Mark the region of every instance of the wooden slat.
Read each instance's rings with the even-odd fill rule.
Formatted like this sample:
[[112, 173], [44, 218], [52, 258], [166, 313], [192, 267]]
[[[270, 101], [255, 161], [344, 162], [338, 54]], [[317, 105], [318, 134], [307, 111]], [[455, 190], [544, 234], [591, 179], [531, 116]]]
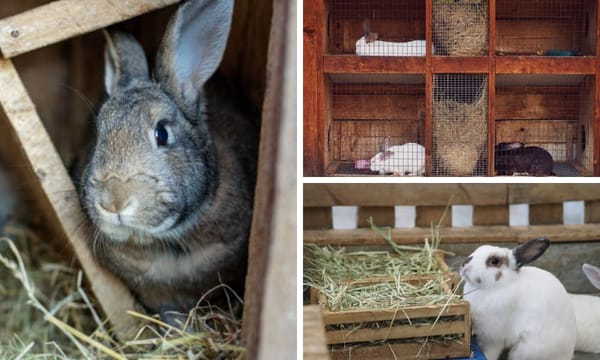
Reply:
[[[426, 57], [425, 80], [425, 107], [424, 144], [426, 153], [425, 164], [425, 176], [431, 176], [432, 172], [432, 146], [433, 142], [432, 133], [432, 112], [433, 86], [432, 61], [433, 51], [432, 46], [426, 46]], [[426, 44], [433, 44], [433, 34], [432, 30], [433, 16], [433, 4], [432, 0], [426, 0]]]
[[521, 204], [526, 203], [533, 204], [556, 203], [565, 201], [586, 200], [600, 200], [600, 186], [591, 183], [581, 184], [567, 184], [547, 183], [545, 184], [509, 184], [508, 202], [511, 204]]
[[469, 357], [470, 353], [469, 343], [458, 343], [454, 342], [444, 343], [428, 342], [427, 344], [417, 343], [384, 343], [380, 345], [373, 345], [357, 347], [349, 347], [345, 349], [332, 350], [331, 357], [334, 360], [344, 360], [351, 359], [372, 360], [391, 359], [402, 360], [427, 359], [436, 359], [457, 358]]
[[495, 123], [496, 119], [496, 115], [495, 111], [496, 107], [496, 58], [495, 54], [496, 44], [496, 13], [497, 9], [496, 4], [496, 0], [489, 0], [488, 3], [488, 59], [488, 136], [487, 159], [487, 174], [491, 176], [495, 175], [495, 153], [494, 148], [496, 141], [496, 127]]
[[509, 207], [506, 205], [489, 205], [487, 206], [475, 206], [473, 209], [473, 225], [509, 225]]
[[[600, 176], [600, 144], [598, 143], [600, 140], [600, 106], [597, 105], [600, 104], [600, 62], [596, 60], [596, 72], [594, 88], [594, 100], [593, 121], [590, 123], [593, 124], [593, 128], [587, 130], [593, 134], [593, 142], [589, 145], [593, 146], [593, 176]], [[596, 3], [596, 16], [595, 23], [596, 33], [595, 44], [596, 42], [595, 54], [600, 57], [600, 4]]]
[[464, 331], [464, 322], [458, 321], [453, 322], [438, 322], [435, 326], [427, 325], [408, 325], [377, 328], [363, 328], [356, 330], [352, 329], [340, 330], [332, 330], [326, 332], [326, 340], [327, 344], [338, 344], [356, 342], [362, 342], [376, 340], [399, 339], [433, 336], [449, 334], [458, 334]]
[[368, 220], [369, 217], [372, 217], [375, 224], [380, 227], [385, 226], [394, 227], [395, 223], [395, 211], [394, 207], [358, 207], [358, 227], [369, 227]]
[[600, 200], [596, 200], [598, 201], [586, 201], [585, 204], [585, 223], [587, 224], [600, 223]]
[[569, 74], [573, 75], [578, 74], [594, 74], [596, 70], [596, 58], [588, 56], [576, 57], [547, 57], [525, 56], [498, 56], [496, 59], [496, 74]]
[[333, 119], [340, 120], [346, 119], [355, 120], [368, 120], [372, 119], [385, 120], [418, 120], [418, 109], [424, 109], [424, 97], [420, 95], [413, 96], [403, 95], [333, 95], [333, 104], [332, 115]]
[[[505, 242], [522, 242], [539, 237], [547, 237], [554, 242], [600, 241], [600, 227], [596, 224], [586, 224], [584, 225], [547, 225], [525, 226], [477, 226], [462, 228], [445, 227], [440, 229], [439, 233], [442, 238], [442, 243], [482, 243]], [[353, 230], [304, 230], [304, 242], [316, 244], [322, 246], [328, 244], [338, 246], [384, 246], [388, 243], [370, 229], [357, 229]], [[431, 238], [431, 228], [392, 229], [392, 239], [399, 244], [423, 244], [425, 238]]]
[[563, 223], [563, 206], [562, 202], [557, 204], [534, 204], [529, 206], [529, 221], [530, 225], [544, 225], [559, 224]]
[[79, 203], [75, 189], [68, 174], [47, 133], [23, 85], [11, 60], [0, 59], [0, 83], [3, 84], [0, 90], [0, 103], [15, 136], [19, 141], [29, 164], [37, 175], [39, 181], [29, 185], [41, 187], [47, 203], [55, 216], [74, 251], [96, 297], [118, 335], [126, 338], [134, 330], [135, 324], [132, 317], [126, 315], [126, 311], [134, 309], [134, 301], [129, 291], [120, 280], [97, 264], [93, 258], [87, 243], [89, 234], [86, 225], [87, 221]]
[[333, 224], [332, 215], [332, 207], [304, 207], [303, 210], [303, 229], [331, 229]]
[[[342, 311], [338, 312], [325, 311], [323, 314], [323, 322], [328, 325], [347, 323], [349, 318], [354, 322], [362, 322], [385, 321], [393, 319], [400, 320], [407, 318], [412, 319], [436, 317], [440, 314], [440, 306], [420, 306], [404, 308], [402, 310], [390, 309], [353, 310]], [[467, 313], [466, 304], [451, 304], [446, 307], [442, 314], [444, 316], [450, 316], [463, 315]]]
[[351, 73], [362, 74], [369, 73], [374, 74], [378, 73], [391, 74], [423, 74], [425, 71], [425, 57], [395, 57], [373, 56], [337, 55], [327, 55], [323, 57], [323, 71], [327, 74], [340, 74]]
[[467, 57], [461, 56], [433, 56], [431, 64], [433, 74], [434, 73], [455, 73], [462, 74], [473, 73], [477, 74], [482, 73], [487, 73], [489, 69], [488, 64], [488, 56], [482, 56]]
[[547, 120], [551, 119], [560, 120], [573, 120], [577, 119], [580, 98], [578, 93], [572, 94], [566, 94], [565, 92], [528, 94], [518, 93], [513, 92], [514, 88], [507, 88], [509, 93], [498, 94], [496, 98], [496, 119], [528, 119], [540, 119]]
[[308, 305], [303, 307], [303, 359], [308, 360], [328, 360], [329, 356], [325, 340], [325, 329], [321, 314], [321, 308], [317, 305]]
[[447, 209], [447, 206], [416, 206], [416, 211], [415, 226], [420, 227], [428, 227], [432, 225], [440, 224], [442, 226], [450, 226], [452, 223], [452, 213], [450, 208]]
[[98, 29], [177, 2], [179, 0], [124, 0], [120, 1], [100, 0], [62, 0], [52, 2], [13, 16], [0, 20], [0, 50], [5, 58], [11, 57], [79, 35], [93, 31]]

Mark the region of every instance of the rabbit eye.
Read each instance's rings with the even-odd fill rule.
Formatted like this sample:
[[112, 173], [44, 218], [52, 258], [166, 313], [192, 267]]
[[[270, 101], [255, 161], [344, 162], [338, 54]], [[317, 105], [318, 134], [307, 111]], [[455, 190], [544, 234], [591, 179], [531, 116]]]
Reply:
[[165, 146], [168, 144], [169, 134], [162, 121], [160, 121], [156, 126], [156, 127], [154, 131], [154, 137], [156, 141], [157, 146]]
[[496, 256], [491, 256], [493, 257], [488, 258], [487, 262], [487, 266], [490, 267], [498, 267], [500, 266], [502, 262], [500, 258]]

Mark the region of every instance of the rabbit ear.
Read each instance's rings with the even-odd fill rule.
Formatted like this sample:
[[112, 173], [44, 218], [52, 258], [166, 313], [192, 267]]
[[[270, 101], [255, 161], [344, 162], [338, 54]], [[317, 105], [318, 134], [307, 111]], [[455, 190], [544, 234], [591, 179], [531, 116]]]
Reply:
[[550, 241], [546, 238], [538, 238], [529, 241], [515, 248], [514, 248], [512, 252], [516, 260], [517, 268], [519, 268], [522, 266], [535, 260], [543, 254], [550, 245]]
[[105, 50], [105, 87], [106, 91], [110, 96], [118, 88], [125, 88], [134, 78], [143, 79], [149, 79], [149, 72], [146, 58], [143, 50], [140, 44], [130, 35], [119, 32], [105, 32], [107, 42]]
[[198, 97], [206, 81], [211, 77], [218, 67], [223, 57], [230, 29], [233, 11], [233, 0], [192, 0], [180, 6], [175, 15], [170, 21], [157, 56], [156, 67], [156, 73], [160, 82], [166, 85], [167, 89], [183, 108], [195, 107]]
[[596, 288], [600, 289], [600, 268], [594, 266], [589, 264], [584, 264], [582, 268], [584, 273], [590, 281]]

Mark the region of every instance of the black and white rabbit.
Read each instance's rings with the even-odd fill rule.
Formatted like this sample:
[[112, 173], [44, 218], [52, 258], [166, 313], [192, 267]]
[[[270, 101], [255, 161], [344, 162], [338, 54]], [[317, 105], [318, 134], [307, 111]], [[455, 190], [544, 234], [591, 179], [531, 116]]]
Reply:
[[464, 297], [470, 304], [473, 330], [488, 360], [506, 359], [513, 360], [525, 359], [530, 360], [566, 360], [572, 358], [576, 340], [576, 326], [573, 306], [564, 287], [556, 277], [547, 271], [532, 266], [522, 266], [540, 257], [549, 245], [548, 239], [540, 238], [525, 243], [513, 249], [485, 245], [478, 248], [467, 258], [460, 271], [461, 277], [465, 280]]
[[[591, 295], [577, 294], [570, 294], [574, 306], [577, 324], [577, 337], [576, 350], [585, 352], [600, 353], [600, 297]], [[595, 288], [600, 289], [600, 268], [589, 264], [584, 264], [581, 269]]]
[[228, 92], [218, 93], [219, 86], [214, 87], [207, 83], [220, 64], [226, 46], [232, 18], [233, 0], [194, 0], [182, 3], [169, 23], [157, 56], [154, 72], [150, 73], [143, 49], [129, 34], [110, 32], [106, 49], [105, 85], [108, 97], [101, 107], [96, 120], [97, 139], [81, 176], [80, 195], [82, 203], [97, 231], [90, 245], [97, 261], [120, 277], [147, 309], [164, 315], [170, 310], [185, 311], [193, 307], [198, 300], [221, 282], [242, 291], [246, 271], [247, 243], [252, 214], [258, 134], [256, 120], [245, 117]]

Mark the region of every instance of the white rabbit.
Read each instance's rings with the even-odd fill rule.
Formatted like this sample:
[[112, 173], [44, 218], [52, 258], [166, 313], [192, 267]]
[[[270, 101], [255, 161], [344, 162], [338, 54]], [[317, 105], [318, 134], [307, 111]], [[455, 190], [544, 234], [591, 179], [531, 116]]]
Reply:
[[393, 42], [377, 40], [369, 41], [369, 39], [363, 36], [356, 43], [356, 55], [363, 56], [426, 56], [426, 40], [416, 40], [408, 42]]
[[571, 359], [574, 353], [576, 330], [575, 316], [572, 304], [564, 287], [556, 277], [547, 271], [535, 267], [523, 266], [541, 256], [550, 244], [549, 239], [539, 238], [528, 242], [512, 249], [484, 245], [475, 250], [463, 264], [460, 273], [465, 282], [464, 297], [470, 304], [473, 329], [479, 343], [488, 360], [506, 359], [551, 360]]
[[424, 175], [425, 169], [425, 149], [423, 146], [416, 143], [408, 143], [401, 145], [397, 145], [389, 147], [387, 152], [378, 152], [370, 161], [370, 171], [378, 172], [382, 175], [389, 173], [394, 173], [394, 175], [405, 176], [417, 176]]
[[[596, 353], [600, 353], [600, 297], [590, 295], [576, 294], [570, 294], [571, 299], [574, 307], [577, 324], [577, 341], [575, 349], [579, 351]], [[587, 264], [583, 264], [583, 271], [590, 281], [596, 288], [600, 289], [600, 268]]]

